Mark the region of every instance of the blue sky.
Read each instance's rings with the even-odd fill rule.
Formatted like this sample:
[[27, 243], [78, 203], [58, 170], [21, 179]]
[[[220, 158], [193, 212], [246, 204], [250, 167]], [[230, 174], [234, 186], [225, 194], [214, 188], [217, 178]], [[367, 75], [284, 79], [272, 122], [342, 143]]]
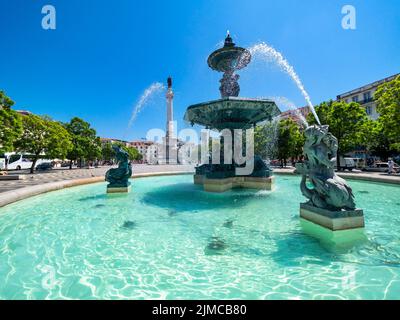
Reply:
[[[38, 114], [46, 114], [58, 120], [67, 121], [74, 116], [79, 116], [93, 124], [100, 136], [131, 139], [144, 137], [149, 128], [165, 128], [165, 101], [159, 94], [139, 115], [133, 126], [125, 136], [126, 129], [133, 106], [145, 88], [155, 81], [165, 82], [169, 74], [173, 77], [175, 94], [175, 116], [180, 130], [184, 127], [183, 116], [187, 107], [192, 104], [218, 98], [219, 74], [209, 69], [206, 63], [207, 56], [213, 51], [229, 29], [236, 43], [246, 47], [263, 40], [281, 51], [298, 73], [314, 104], [333, 98], [338, 94], [375, 80], [400, 72], [400, 0], [351, 0], [343, 1], [299, 0], [197, 1], [69, 0], [0, 0], [0, 87], [16, 102], [16, 109], [26, 109]], [[300, 107], [306, 103], [292, 81], [276, 67], [256, 63], [240, 73], [241, 96], [249, 97], [266, 96], [284, 96]], [[341, 8], [348, 3], [357, 9], [357, 30], [344, 30], [341, 25]], [[57, 11], [57, 30], [43, 30], [41, 8], [47, 4], [54, 5]]]

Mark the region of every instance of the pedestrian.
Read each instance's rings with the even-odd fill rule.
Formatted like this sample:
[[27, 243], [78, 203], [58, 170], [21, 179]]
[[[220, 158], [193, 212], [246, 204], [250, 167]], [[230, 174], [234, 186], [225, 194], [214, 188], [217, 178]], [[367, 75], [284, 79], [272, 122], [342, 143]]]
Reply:
[[393, 172], [394, 166], [394, 160], [393, 162], [392, 158], [389, 158], [388, 165], [388, 172], [390, 176]]

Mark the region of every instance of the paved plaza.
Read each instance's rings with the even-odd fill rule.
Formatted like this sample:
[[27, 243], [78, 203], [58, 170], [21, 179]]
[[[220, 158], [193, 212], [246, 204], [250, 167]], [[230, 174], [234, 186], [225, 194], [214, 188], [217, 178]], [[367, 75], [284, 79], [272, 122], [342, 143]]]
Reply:
[[[9, 172], [9, 175], [19, 175], [23, 179], [17, 180], [0, 180], [0, 193], [14, 190], [30, 186], [59, 181], [79, 179], [104, 176], [107, 170], [111, 168], [110, 166], [103, 166], [105, 167], [91, 168], [90, 169], [84, 168], [81, 169], [75, 168], [71, 170], [67, 168], [57, 169], [45, 172], [30, 174], [28, 170], [15, 172]], [[178, 172], [194, 172], [194, 165], [149, 165], [137, 164], [132, 166], [134, 174], [155, 173]]]

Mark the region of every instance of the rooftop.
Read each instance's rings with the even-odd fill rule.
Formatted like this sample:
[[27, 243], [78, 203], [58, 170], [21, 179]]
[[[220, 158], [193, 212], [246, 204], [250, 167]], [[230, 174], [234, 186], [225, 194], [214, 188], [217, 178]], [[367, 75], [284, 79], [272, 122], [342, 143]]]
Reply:
[[380, 80], [374, 82], [363, 86], [352, 90], [341, 94], [337, 96], [337, 99], [340, 99], [344, 97], [349, 96], [362, 92], [366, 90], [371, 89], [394, 79], [398, 76], [400, 76], [400, 73], [397, 73], [397, 74], [390, 76]]

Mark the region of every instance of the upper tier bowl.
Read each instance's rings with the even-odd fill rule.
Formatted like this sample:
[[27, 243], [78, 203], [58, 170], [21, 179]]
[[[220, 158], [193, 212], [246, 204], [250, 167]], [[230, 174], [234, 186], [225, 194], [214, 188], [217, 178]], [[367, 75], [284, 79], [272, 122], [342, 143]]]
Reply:
[[250, 52], [246, 49], [240, 47], [236, 47], [232, 39], [228, 33], [223, 47], [213, 52], [208, 58], [208, 64], [211, 69], [221, 72], [227, 72], [241, 69], [245, 67], [249, 64], [251, 60], [251, 56]]
[[270, 120], [281, 113], [274, 101], [266, 99], [255, 99], [232, 97], [225, 98], [193, 105], [188, 108], [185, 114], [184, 119], [192, 124], [198, 124], [204, 126], [209, 129], [223, 130], [224, 129], [247, 129], [252, 127], [258, 123], [266, 120]]

